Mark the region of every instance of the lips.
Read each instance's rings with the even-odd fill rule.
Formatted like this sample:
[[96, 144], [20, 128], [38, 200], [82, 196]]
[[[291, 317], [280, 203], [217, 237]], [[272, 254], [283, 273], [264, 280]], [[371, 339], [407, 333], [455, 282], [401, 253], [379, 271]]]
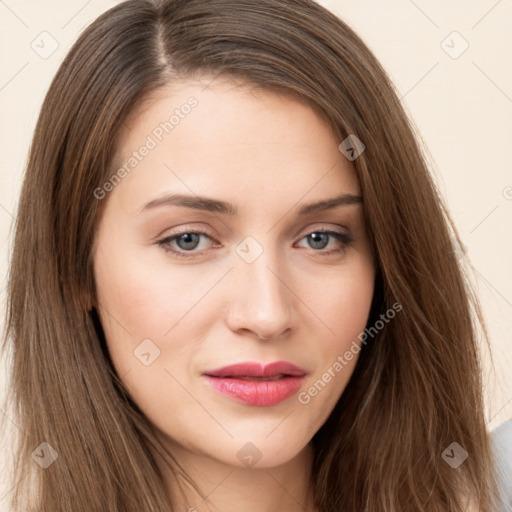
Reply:
[[206, 371], [205, 375], [216, 377], [221, 377], [225, 378], [234, 377], [245, 377], [262, 378], [266, 379], [271, 378], [275, 378], [281, 376], [304, 376], [307, 372], [299, 367], [290, 363], [282, 361], [277, 361], [263, 366], [261, 363], [247, 362], [228, 366], [217, 369]]
[[307, 372], [300, 367], [284, 361], [277, 361], [264, 366], [260, 363], [248, 362], [227, 366], [220, 368], [206, 371], [203, 375], [214, 389], [227, 396], [245, 404], [257, 406], [269, 406], [278, 404], [297, 392], [300, 387]]

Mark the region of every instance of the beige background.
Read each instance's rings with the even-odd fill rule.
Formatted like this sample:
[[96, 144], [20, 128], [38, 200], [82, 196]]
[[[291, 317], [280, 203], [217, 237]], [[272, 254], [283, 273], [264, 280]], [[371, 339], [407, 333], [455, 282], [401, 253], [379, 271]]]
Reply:
[[[475, 268], [474, 278], [489, 326], [496, 367], [496, 374], [486, 365], [486, 383], [488, 427], [490, 431], [512, 416], [512, 264], [512, 71], [511, 60], [512, 38], [512, 0], [443, 1], [439, 0], [333, 0], [322, 3], [348, 22], [373, 50], [393, 79], [404, 104], [424, 140], [435, 176], [446, 199], [467, 250], [466, 257]], [[43, 97], [59, 64], [81, 30], [98, 15], [119, 2], [102, 0], [55, 0], [40, 2], [21, 0], [0, 0], [0, 110], [0, 309], [4, 313], [6, 276], [11, 242], [11, 224], [15, 213], [28, 146]], [[0, 511], [5, 511], [9, 489], [0, 480]], [[0, 393], [6, 389], [5, 366], [0, 366]], [[10, 447], [7, 437], [1, 447], [0, 462]]]

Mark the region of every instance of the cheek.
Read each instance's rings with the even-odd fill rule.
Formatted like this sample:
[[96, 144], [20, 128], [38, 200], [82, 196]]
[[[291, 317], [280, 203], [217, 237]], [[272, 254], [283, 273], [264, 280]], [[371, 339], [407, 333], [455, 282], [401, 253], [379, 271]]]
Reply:
[[366, 327], [374, 292], [374, 284], [375, 274], [373, 266], [368, 259], [362, 259], [341, 273], [335, 278], [324, 281], [323, 292], [318, 291], [313, 298], [314, 310], [326, 326], [325, 333], [321, 338], [327, 351], [340, 350], [349, 345]]
[[120, 377], [137, 368], [134, 350], [146, 339], [151, 339], [165, 329], [162, 318], [158, 323], [159, 312], [158, 307], [162, 299], [162, 290], [154, 285], [155, 281], [148, 279], [140, 265], [117, 249], [122, 243], [114, 243], [114, 237], [105, 236], [101, 242], [101, 249], [95, 256], [94, 272], [97, 294], [97, 308], [111, 358]]
[[318, 316], [326, 327], [323, 335], [318, 335], [315, 339], [315, 349], [311, 356], [315, 361], [315, 371], [305, 383], [303, 390], [297, 395], [297, 400], [303, 414], [309, 418], [309, 427], [312, 433], [317, 431], [328, 418], [350, 380], [360, 354], [361, 346], [360, 336], [366, 327], [374, 291], [374, 269], [368, 260], [361, 260], [359, 265], [355, 265], [341, 277], [331, 279], [320, 301], [317, 294], [315, 305]]
[[95, 267], [95, 275], [98, 299], [98, 310], [110, 356], [118, 374], [132, 394], [143, 397], [159, 386], [158, 379], [166, 381], [168, 377], [163, 371], [170, 367], [174, 373], [177, 365], [180, 373], [189, 367], [190, 360], [204, 335], [204, 323], [215, 317], [217, 301], [201, 300], [218, 280], [218, 272], [212, 272], [201, 280], [191, 267], [176, 268], [172, 273], [168, 268], [141, 264], [136, 256], [130, 259], [111, 251], [108, 258], [98, 257]]
[[174, 324], [187, 303], [189, 302], [190, 288], [178, 272], [171, 274], [147, 265], [142, 265], [136, 258], [128, 259], [113, 254], [111, 260], [102, 259], [97, 262], [95, 275], [98, 293], [98, 301], [110, 328], [117, 330], [121, 327], [135, 340], [141, 337], [162, 337]]

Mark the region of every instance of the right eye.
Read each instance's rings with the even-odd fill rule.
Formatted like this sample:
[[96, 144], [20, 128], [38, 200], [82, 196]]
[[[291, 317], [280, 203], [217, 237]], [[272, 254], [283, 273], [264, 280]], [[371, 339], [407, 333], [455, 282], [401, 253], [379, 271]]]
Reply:
[[[199, 244], [202, 236], [208, 238], [213, 239], [208, 233], [201, 231], [182, 231], [182, 232], [167, 236], [156, 243], [163, 248], [168, 253], [172, 253], [179, 257], [189, 258], [197, 255], [196, 253], [201, 254], [202, 251], [195, 251]], [[172, 248], [177, 246], [179, 249]]]

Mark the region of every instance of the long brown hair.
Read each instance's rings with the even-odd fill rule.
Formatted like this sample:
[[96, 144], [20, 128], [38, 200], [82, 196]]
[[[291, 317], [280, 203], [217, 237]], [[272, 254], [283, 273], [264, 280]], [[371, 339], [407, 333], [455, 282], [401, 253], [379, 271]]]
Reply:
[[[98, 219], [105, 204], [93, 192], [112, 176], [117, 135], [124, 120], [153, 91], [166, 84], [189, 77], [231, 77], [251, 86], [287, 94], [304, 101], [328, 122], [340, 142], [354, 134], [367, 148], [352, 162], [359, 178], [368, 228], [378, 269], [370, 324], [394, 304], [402, 304], [402, 311], [363, 347], [351, 380], [329, 418], [312, 440], [314, 455], [312, 485], [316, 505], [321, 512], [462, 511], [470, 496], [481, 512], [491, 512], [495, 506], [496, 486], [495, 462], [486, 428], [477, 335], [481, 320], [478, 305], [467, 285], [454, 248], [454, 227], [430, 176], [421, 148], [389, 78], [367, 46], [344, 22], [311, 0], [162, 0], [127, 0], [104, 13], [82, 33], [58, 70], [42, 106], [31, 147], [19, 204], [8, 286], [8, 305], [3, 350], [12, 347], [12, 380], [9, 398], [20, 433], [14, 458], [12, 506], [15, 511], [152, 511], [175, 510], [153, 454], [163, 451], [142, 413], [127, 395], [108, 357], [98, 316], [86, 310], [95, 293], [91, 255]], [[34, 451], [50, 449], [45, 442], [59, 454], [54, 464], [43, 470], [34, 461]], [[455, 469], [443, 454], [455, 442], [469, 457]]]

